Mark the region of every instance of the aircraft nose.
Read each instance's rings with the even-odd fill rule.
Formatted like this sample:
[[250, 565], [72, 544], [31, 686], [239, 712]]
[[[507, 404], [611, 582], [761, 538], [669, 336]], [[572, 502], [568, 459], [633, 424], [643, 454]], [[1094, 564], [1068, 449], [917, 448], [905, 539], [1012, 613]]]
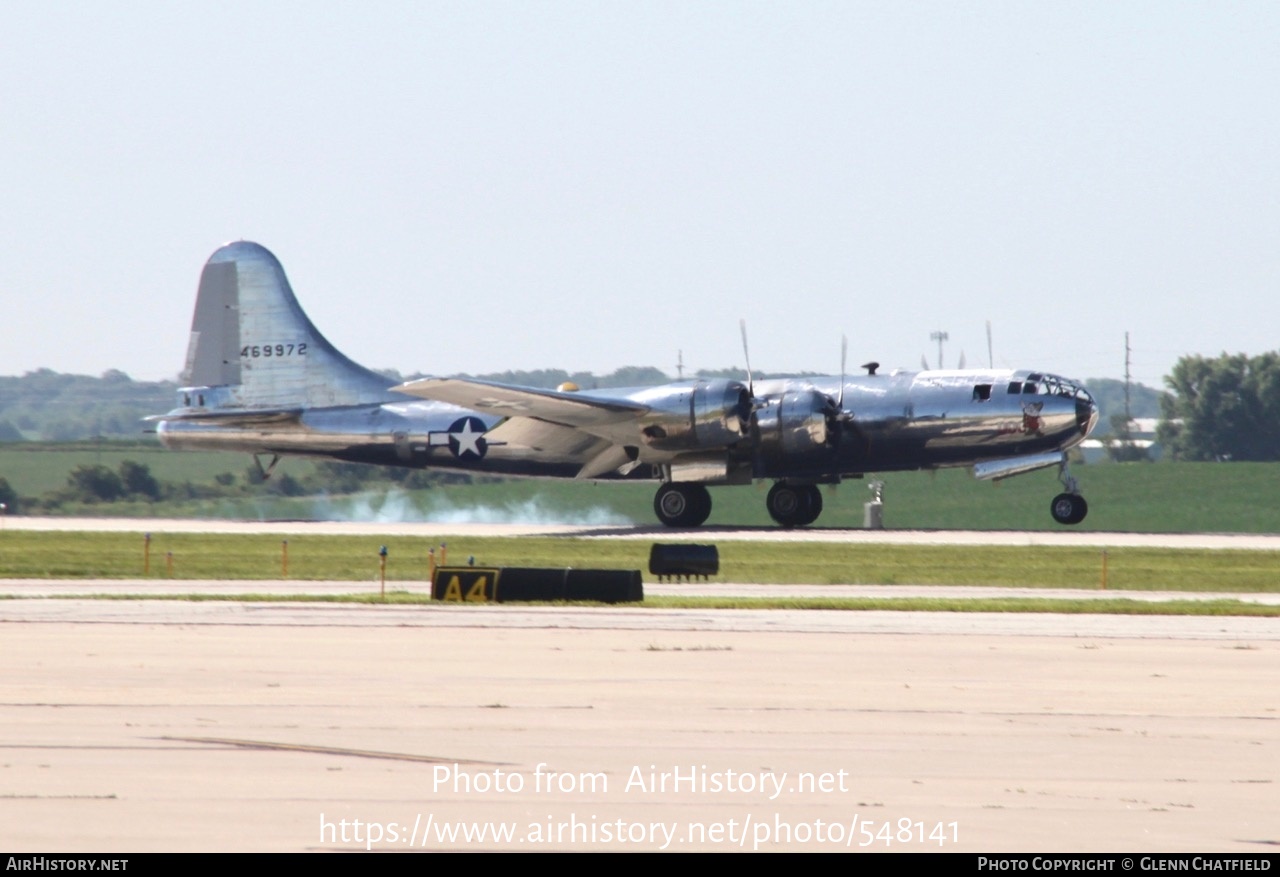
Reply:
[[1082, 436], [1086, 438], [1095, 426], [1099, 416], [1098, 408], [1092, 396], [1081, 387], [1076, 394], [1076, 410], [1077, 424]]

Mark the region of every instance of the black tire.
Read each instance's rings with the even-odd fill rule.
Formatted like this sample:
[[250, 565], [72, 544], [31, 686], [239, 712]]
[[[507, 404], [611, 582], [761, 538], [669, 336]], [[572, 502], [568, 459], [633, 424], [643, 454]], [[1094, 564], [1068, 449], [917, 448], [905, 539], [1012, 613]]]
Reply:
[[820, 515], [823, 509], [823, 501], [820, 488], [816, 485], [804, 485], [805, 511], [798, 522], [798, 526], [806, 526], [813, 523]]
[[695, 527], [701, 525], [709, 516], [712, 504], [709, 492], [702, 484], [664, 483], [657, 491], [654, 501], [655, 514], [664, 525], [672, 527]]
[[820, 493], [816, 485], [795, 485], [777, 481], [769, 491], [766, 502], [767, 509], [771, 517], [779, 524], [784, 527], [802, 526], [812, 522], [821, 513], [822, 505]]
[[1083, 497], [1077, 494], [1061, 493], [1052, 500], [1050, 510], [1054, 520], [1063, 525], [1073, 525], [1082, 522], [1087, 514], [1087, 503]]
[[712, 510], [712, 498], [707, 488], [699, 484], [687, 485], [690, 498], [696, 500], [695, 512], [688, 526], [700, 526], [707, 520]]
[[1069, 522], [1072, 524], [1077, 524], [1083, 521], [1087, 515], [1088, 509], [1087, 503], [1083, 496], [1078, 495], [1074, 496], [1077, 501], [1077, 508], [1072, 520]]

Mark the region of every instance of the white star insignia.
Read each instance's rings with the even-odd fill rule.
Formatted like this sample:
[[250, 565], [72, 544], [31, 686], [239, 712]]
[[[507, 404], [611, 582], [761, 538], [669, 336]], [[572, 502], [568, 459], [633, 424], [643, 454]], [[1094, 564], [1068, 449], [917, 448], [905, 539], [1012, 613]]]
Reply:
[[459, 431], [453, 432], [452, 436], [457, 442], [457, 452], [459, 456], [469, 452], [477, 456], [481, 456], [479, 442], [483, 436], [483, 432], [476, 432], [472, 430], [471, 420], [466, 420]]

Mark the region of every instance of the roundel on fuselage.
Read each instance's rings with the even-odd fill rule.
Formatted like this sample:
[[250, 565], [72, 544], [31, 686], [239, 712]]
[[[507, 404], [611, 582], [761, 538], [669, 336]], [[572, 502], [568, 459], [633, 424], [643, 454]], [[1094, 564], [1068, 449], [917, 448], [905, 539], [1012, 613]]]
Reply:
[[451, 424], [448, 430], [448, 441], [450, 450], [454, 456], [463, 459], [479, 459], [484, 457], [487, 450], [487, 443], [483, 436], [487, 428], [482, 420], [474, 416], [461, 417]]

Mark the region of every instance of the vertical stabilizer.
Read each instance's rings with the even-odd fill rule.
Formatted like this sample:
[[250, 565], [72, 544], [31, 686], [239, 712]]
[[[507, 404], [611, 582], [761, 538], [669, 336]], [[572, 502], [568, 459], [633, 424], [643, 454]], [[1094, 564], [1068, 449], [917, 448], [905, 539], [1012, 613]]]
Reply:
[[182, 406], [212, 409], [274, 409], [366, 404], [387, 401], [392, 381], [354, 363], [334, 348], [316, 329], [301, 308], [275, 255], [256, 243], [241, 241], [223, 246], [210, 257], [201, 276], [183, 379]]

